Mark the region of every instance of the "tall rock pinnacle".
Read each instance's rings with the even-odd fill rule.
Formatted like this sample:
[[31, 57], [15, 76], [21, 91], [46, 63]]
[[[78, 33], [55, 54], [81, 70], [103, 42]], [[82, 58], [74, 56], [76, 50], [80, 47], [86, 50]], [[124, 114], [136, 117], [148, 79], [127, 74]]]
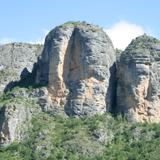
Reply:
[[74, 22], [72, 23], [67, 23], [61, 26], [57, 27], [49, 33], [46, 39], [44, 48], [39, 65], [39, 69], [37, 73], [37, 77], [36, 79], [37, 83], [48, 84], [48, 88], [54, 104], [58, 106], [63, 106], [67, 114], [72, 115], [86, 115], [94, 114], [98, 112], [104, 112], [110, 109], [112, 104], [112, 94], [111, 87], [113, 81], [111, 81], [111, 72], [114, 72], [115, 53], [111, 42], [109, 38], [104, 31], [96, 26], [85, 23]]
[[160, 41], [154, 38], [144, 35], [139, 37], [132, 41], [132, 42], [122, 54], [120, 60], [117, 73], [118, 73], [117, 102], [117, 110], [125, 114], [131, 121], [142, 122], [160, 122]]

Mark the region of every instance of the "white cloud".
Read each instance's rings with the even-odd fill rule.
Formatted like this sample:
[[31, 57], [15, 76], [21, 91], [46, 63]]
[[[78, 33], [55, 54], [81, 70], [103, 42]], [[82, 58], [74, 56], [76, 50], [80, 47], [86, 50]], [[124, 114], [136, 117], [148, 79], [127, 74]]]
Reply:
[[109, 28], [105, 29], [105, 30], [107, 34], [111, 39], [115, 48], [121, 49], [124, 50], [128, 45], [131, 41], [133, 39], [136, 37], [141, 35], [144, 34], [144, 30], [143, 27], [140, 26], [126, 21], [118, 21], [120, 22], [116, 23]]
[[0, 39], [0, 44], [5, 44], [9, 43], [14, 42], [14, 39], [6, 37], [7, 38], [4, 38]]

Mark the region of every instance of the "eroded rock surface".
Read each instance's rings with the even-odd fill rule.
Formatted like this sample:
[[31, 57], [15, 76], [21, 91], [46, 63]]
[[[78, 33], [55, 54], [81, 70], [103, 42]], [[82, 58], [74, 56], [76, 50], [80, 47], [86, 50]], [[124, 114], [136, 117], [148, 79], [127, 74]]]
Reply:
[[51, 114], [50, 110], [52, 106], [50, 98], [48, 95], [48, 90], [44, 87], [42, 88], [31, 89], [23, 88], [16, 88], [3, 97], [3, 99], [1, 96], [0, 107], [0, 147], [6, 146], [15, 141], [19, 141], [26, 138], [28, 135], [28, 129], [32, 127], [31, 125], [31, 121], [32, 117], [39, 113], [43, 111], [44, 112]]
[[[85, 23], [74, 22], [65, 24], [57, 27], [49, 33], [46, 39], [43, 51], [41, 56], [39, 56], [42, 50], [43, 46], [18, 43], [9, 44], [0, 46], [0, 94], [5, 89], [9, 82], [18, 81], [22, 76], [27, 76], [31, 71], [37, 85], [41, 85], [36, 88], [34, 83], [31, 88], [26, 84], [25, 88], [19, 86], [0, 98], [0, 147], [5, 146], [15, 141], [24, 139], [27, 135], [27, 131], [31, 124], [32, 117], [38, 113], [46, 113], [51, 116], [59, 114], [67, 115], [64, 112], [71, 116], [93, 115], [97, 113], [103, 113], [107, 111], [113, 111], [116, 113], [122, 113], [127, 116], [128, 120], [136, 122], [160, 122], [160, 41], [146, 35], [141, 36], [132, 41], [124, 52], [117, 51], [117, 59], [112, 43], [106, 34], [99, 27]], [[94, 131], [93, 136], [98, 139], [101, 144], [107, 141], [106, 137], [112, 134], [107, 132], [102, 129]], [[32, 70], [34, 66], [34, 62], [36, 67], [33, 74]], [[115, 64], [117, 60], [117, 71]], [[38, 62], [36, 60], [39, 55]]]
[[37, 74], [36, 82], [39, 84], [48, 84], [48, 89], [51, 96], [54, 104], [60, 107], [65, 107], [66, 114], [73, 115], [89, 115], [97, 113], [102, 113], [111, 108], [113, 95], [112, 92], [112, 81], [114, 84], [114, 77], [111, 77], [111, 72], [115, 71], [114, 63], [116, 58], [112, 43], [109, 38], [105, 33], [105, 32], [96, 26], [84, 23], [78, 23], [67, 23], [63, 25], [56, 28], [50, 32], [46, 38], [44, 49], [42, 56], [40, 60], [39, 67]]
[[120, 58], [120, 60], [118, 63], [118, 67], [117, 76], [118, 80], [117, 95], [117, 111], [123, 113], [127, 116], [129, 120], [139, 122], [160, 122], [160, 41], [154, 38], [145, 35], [135, 38], [123, 53]]
[[19, 140], [23, 139], [26, 135], [26, 131], [28, 130], [29, 125], [29, 121], [31, 118], [31, 112], [29, 106], [27, 106], [23, 103], [19, 103], [11, 102], [10, 103], [3, 105], [0, 111], [0, 147], [1, 147], [5, 146], [9, 144], [15, 140]]
[[28, 73], [32, 72], [33, 67], [35, 62], [37, 62], [37, 57], [41, 54], [43, 46], [41, 45], [35, 45], [24, 43], [10, 43], [12, 44], [0, 45], [0, 94], [2, 94], [4, 90], [7, 86], [7, 84], [13, 81], [17, 81], [21, 79], [19, 78], [22, 76], [27, 76]]

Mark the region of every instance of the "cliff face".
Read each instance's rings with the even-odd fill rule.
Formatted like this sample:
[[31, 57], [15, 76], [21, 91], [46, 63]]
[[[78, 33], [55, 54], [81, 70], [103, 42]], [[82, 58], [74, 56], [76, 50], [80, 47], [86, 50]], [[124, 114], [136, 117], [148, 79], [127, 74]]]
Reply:
[[160, 83], [160, 41], [154, 38], [144, 35], [139, 37], [132, 41], [132, 42], [126, 49], [122, 54], [118, 63], [117, 76], [118, 80], [117, 95], [117, 110], [127, 115], [128, 119], [132, 121], [141, 122], [159, 122], [160, 120], [160, 87], [159, 89]]
[[43, 46], [41, 45], [35, 45], [23, 43], [10, 43], [12, 44], [1, 45], [0, 48], [0, 94], [3, 94], [3, 92], [6, 88], [9, 83], [15, 81], [19, 81], [22, 75], [22, 77], [28, 76], [27, 75], [27, 74], [32, 72], [33, 66], [36, 61], [37, 63], [37, 57], [41, 54]]
[[0, 146], [5, 146], [9, 144], [15, 140], [19, 140], [24, 138], [26, 136], [25, 133], [26, 132], [29, 125], [29, 123], [28, 123], [31, 118], [32, 113], [31, 112], [31, 108], [34, 107], [30, 104], [30, 100], [32, 103], [32, 99], [27, 100], [27, 97], [24, 96], [23, 92], [18, 93], [20, 98], [21, 96], [21, 99], [17, 98], [16, 95], [10, 95], [8, 99], [3, 95], [4, 91], [5, 91], [13, 87], [15, 82], [18, 82], [21, 78], [25, 78], [26, 77], [31, 73], [35, 63], [37, 62], [37, 57], [41, 54], [43, 46], [41, 45], [35, 45], [23, 43], [10, 43], [12, 44], [1, 45], [0, 48]]
[[77, 23], [73, 24], [68, 23], [56, 28], [49, 33], [46, 39], [40, 65], [40, 68], [37, 75], [37, 83], [48, 82], [48, 88], [53, 101], [54, 105], [66, 107], [65, 108], [66, 113], [70, 115], [83, 115], [87, 114], [91, 115], [97, 113], [102, 113], [111, 108], [111, 104], [113, 96], [111, 92], [111, 88], [110, 85], [112, 85], [110, 80], [111, 72], [114, 72], [115, 54], [112, 43], [106, 34], [99, 28], [95, 26], [89, 24]]
[[[44, 112], [49, 115], [53, 115], [63, 113], [63, 116], [82, 116], [87, 115], [89, 116], [108, 111], [112, 111], [116, 114], [121, 113], [127, 117], [131, 122], [160, 122], [160, 67], [160, 41], [154, 38], [144, 35], [137, 38], [128, 46], [124, 52], [114, 50], [112, 43], [103, 30], [96, 26], [85, 23], [67, 23], [52, 30], [47, 36], [45, 42], [43, 52], [42, 50], [43, 46], [17, 43], [0, 46], [0, 92], [1, 94], [9, 88], [12, 88], [12, 82], [21, 80], [25, 85], [26, 89], [19, 85], [19, 90], [14, 89], [10, 92], [0, 96], [0, 146], [4, 146], [11, 143], [15, 140], [22, 140], [26, 135], [24, 134], [29, 126], [31, 128], [30, 122], [33, 116]], [[35, 80], [34, 84], [26, 83], [31, 79]], [[33, 87], [30, 90], [30, 85]], [[36, 84], [39, 87], [35, 88]], [[34, 67], [34, 72], [32, 71]]]

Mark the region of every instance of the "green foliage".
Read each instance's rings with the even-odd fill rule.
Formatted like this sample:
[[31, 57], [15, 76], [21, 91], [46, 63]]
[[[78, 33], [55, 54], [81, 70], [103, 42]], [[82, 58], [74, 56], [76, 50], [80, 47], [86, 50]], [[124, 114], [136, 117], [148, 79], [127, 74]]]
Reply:
[[6, 104], [8, 104], [13, 103], [11, 102], [18, 104], [16, 103], [20, 104], [24, 103], [29, 106], [34, 106], [36, 105], [34, 100], [28, 99], [27, 98], [23, 96], [23, 92], [29, 92], [31, 93], [33, 89], [34, 88], [28, 88], [28, 89], [17, 87], [16, 87], [11, 90], [3, 94], [0, 98], [0, 108]]
[[124, 52], [125, 53], [128, 55], [132, 56], [139, 55], [146, 55], [150, 56], [148, 55], [154, 56], [158, 53], [155, 48], [155, 46], [159, 46], [160, 44], [160, 40], [157, 39], [153, 37], [149, 36], [145, 34], [141, 36], [140, 36], [133, 40], [132, 41], [129, 46], [128, 46]]
[[58, 27], [64, 27], [68, 26], [77, 27], [83, 28], [83, 27], [87, 29], [89, 30], [87, 31], [91, 31], [94, 32], [102, 30], [103, 29], [98, 26], [99, 25], [90, 24], [84, 21], [80, 22], [82, 21], [69, 21], [60, 26]]
[[[114, 118], [108, 114], [100, 115], [96, 115], [92, 117], [78, 118], [70, 118], [59, 116], [53, 116], [44, 113], [40, 113], [32, 119], [32, 123], [33, 127], [29, 130], [29, 138], [21, 143], [16, 142], [4, 149], [0, 149], [0, 159], [11, 160], [61, 160], [65, 159], [72, 160], [137, 160], [141, 159], [146, 160], [158, 160], [160, 156], [160, 124], [149, 124], [129, 123], [120, 115]], [[102, 129], [113, 134], [111, 138], [108, 134], [106, 138], [111, 139], [110, 143], [108, 140], [105, 144], [99, 141], [99, 137], [95, 137], [93, 133]]]

